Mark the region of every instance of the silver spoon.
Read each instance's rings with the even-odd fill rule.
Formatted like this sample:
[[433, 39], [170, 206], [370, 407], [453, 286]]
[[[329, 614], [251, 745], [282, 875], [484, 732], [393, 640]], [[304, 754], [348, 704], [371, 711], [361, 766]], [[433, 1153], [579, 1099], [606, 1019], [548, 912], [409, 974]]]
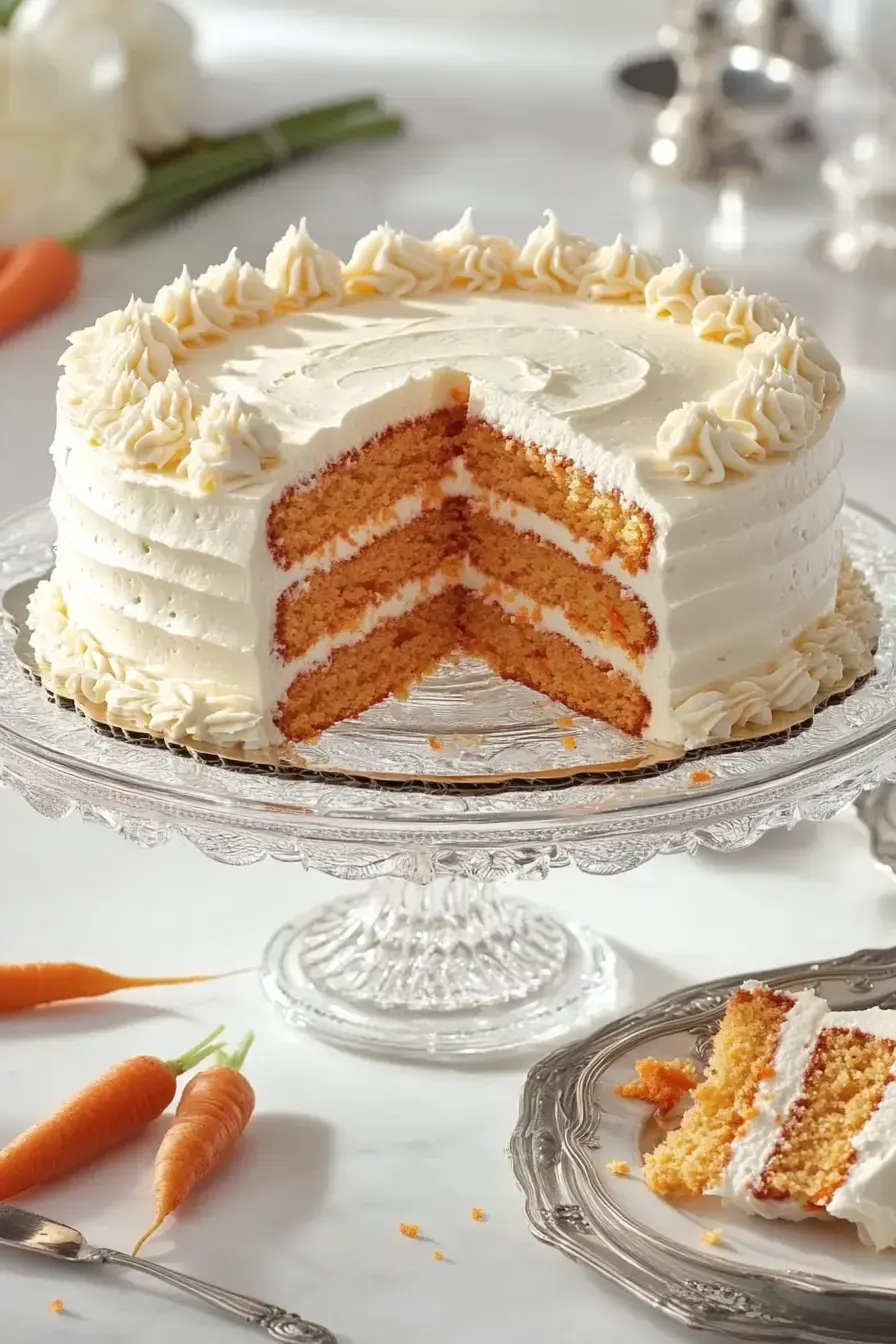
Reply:
[[118, 1251], [90, 1246], [79, 1231], [14, 1206], [0, 1203], [0, 1244], [66, 1260], [85, 1263], [118, 1265], [150, 1275], [228, 1313], [265, 1330], [270, 1338], [289, 1344], [338, 1344], [329, 1330], [270, 1304], [213, 1285], [164, 1267], [151, 1261], [137, 1258]]

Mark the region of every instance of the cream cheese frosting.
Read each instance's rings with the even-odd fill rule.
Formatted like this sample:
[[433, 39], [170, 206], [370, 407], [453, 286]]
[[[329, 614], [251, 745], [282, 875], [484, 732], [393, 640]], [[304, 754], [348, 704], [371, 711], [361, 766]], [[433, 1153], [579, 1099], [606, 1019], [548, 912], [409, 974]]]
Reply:
[[[266, 513], [285, 488], [312, 489], [322, 471], [396, 422], [428, 414], [468, 395], [470, 413], [564, 461], [651, 514], [658, 534], [647, 571], [632, 577], [613, 560], [603, 565], [648, 606], [658, 628], [657, 648], [636, 668], [616, 649], [578, 641], [586, 655], [632, 672], [652, 701], [647, 735], [682, 746], [717, 739], [837, 682], [859, 658], [847, 626], [859, 617], [858, 579], [840, 578], [842, 621], [835, 611], [840, 567], [838, 445], [825, 435], [842, 388], [839, 367], [818, 338], [767, 296], [748, 296], [682, 258], [669, 267], [619, 239], [603, 246], [564, 232], [551, 211], [518, 251], [508, 239], [477, 233], [469, 211], [454, 227], [424, 242], [385, 225], [362, 238], [345, 266], [313, 242], [303, 221], [272, 249], [264, 273], [231, 255], [193, 281], [185, 271], [149, 305], [136, 301], [72, 337], [60, 382], [53, 505], [61, 533], [55, 583], [70, 627], [156, 680], [206, 686], [236, 697], [259, 733], [277, 741], [270, 714], [296, 668], [279, 666], [269, 652], [271, 615], [280, 592], [328, 562], [322, 554], [285, 573], [275, 568], [266, 544]], [[476, 504], [593, 565], [591, 549], [550, 519], [492, 496]], [[343, 560], [379, 532], [373, 529], [326, 552]], [[442, 488], [475, 497], [474, 484], [457, 468]], [[396, 516], [407, 519], [423, 503], [410, 497]]]

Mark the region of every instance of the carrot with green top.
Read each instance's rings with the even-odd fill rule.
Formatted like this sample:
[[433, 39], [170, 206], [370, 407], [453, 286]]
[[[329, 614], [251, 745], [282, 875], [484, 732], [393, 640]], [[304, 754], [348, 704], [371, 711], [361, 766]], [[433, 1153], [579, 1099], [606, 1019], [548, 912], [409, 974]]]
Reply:
[[118, 975], [92, 966], [69, 962], [65, 963], [30, 963], [14, 965], [0, 965], [0, 1014], [15, 1012], [51, 1003], [102, 996], [122, 989], [188, 984], [219, 978], [215, 975], [196, 975], [172, 977], [131, 977]]
[[234, 1148], [245, 1130], [254, 1111], [255, 1093], [241, 1070], [254, 1036], [250, 1031], [231, 1055], [220, 1052], [215, 1065], [200, 1072], [185, 1087], [170, 1128], [161, 1142], [154, 1164], [154, 1221], [135, 1244], [133, 1255], [137, 1254], [145, 1242], [184, 1201], [198, 1184], [217, 1167]]
[[73, 294], [80, 281], [82, 265], [79, 255], [62, 241], [52, 238], [35, 238], [5, 251], [0, 261], [0, 339], [61, 304]]
[[178, 1076], [194, 1068], [216, 1050], [222, 1027], [218, 1027], [184, 1055], [168, 1061], [149, 1056], [132, 1057], [114, 1066], [69, 1098], [58, 1110], [17, 1137], [0, 1152], [0, 1202], [82, 1167], [132, 1136], [163, 1113], [175, 1096]]

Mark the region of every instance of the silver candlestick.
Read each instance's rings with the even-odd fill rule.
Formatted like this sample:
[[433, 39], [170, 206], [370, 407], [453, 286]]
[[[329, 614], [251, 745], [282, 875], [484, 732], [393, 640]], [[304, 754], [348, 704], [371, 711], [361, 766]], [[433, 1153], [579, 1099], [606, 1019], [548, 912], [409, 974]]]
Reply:
[[678, 70], [677, 91], [658, 115], [647, 137], [635, 147], [639, 160], [655, 170], [684, 181], [717, 183], [755, 176], [761, 171], [761, 161], [739, 126], [738, 119], [724, 95], [722, 81], [730, 45], [727, 27], [719, 0], [688, 0], [676, 13], [673, 22], [660, 33], [665, 45], [674, 51]]

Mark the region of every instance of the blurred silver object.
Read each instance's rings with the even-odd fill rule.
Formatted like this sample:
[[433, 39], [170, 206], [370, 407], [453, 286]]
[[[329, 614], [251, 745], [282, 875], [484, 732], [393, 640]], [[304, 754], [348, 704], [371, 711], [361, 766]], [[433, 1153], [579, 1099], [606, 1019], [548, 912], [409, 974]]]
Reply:
[[834, 53], [821, 30], [805, 16], [796, 0], [737, 0], [733, 12], [732, 31], [735, 41], [743, 43], [768, 55], [782, 57], [810, 74], [818, 74], [835, 63]]
[[858, 68], [859, 78], [877, 94], [877, 112], [868, 114], [868, 123], [852, 141], [829, 157], [822, 166], [821, 178], [833, 201], [833, 223], [815, 238], [813, 245], [829, 263], [842, 272], [868, 275], [875, 280], [896, 281], [896, 7], [891, 0], [867, 0], [855, 11], [855, 21], [839, 35], [846, 54]]
[[661, 40], [674, 53], [677, 76], [675, 93], [660, 112], [646, 136], [635, 144], [637, 159], [654, 170], [683, 181], [716, 183], [755, 177], [761, 172], [762, 164], [722, 86], [731, 44], [722, 6], [717, 0], [689, 0], [676, 11], [672, 24], [661, 31]]

